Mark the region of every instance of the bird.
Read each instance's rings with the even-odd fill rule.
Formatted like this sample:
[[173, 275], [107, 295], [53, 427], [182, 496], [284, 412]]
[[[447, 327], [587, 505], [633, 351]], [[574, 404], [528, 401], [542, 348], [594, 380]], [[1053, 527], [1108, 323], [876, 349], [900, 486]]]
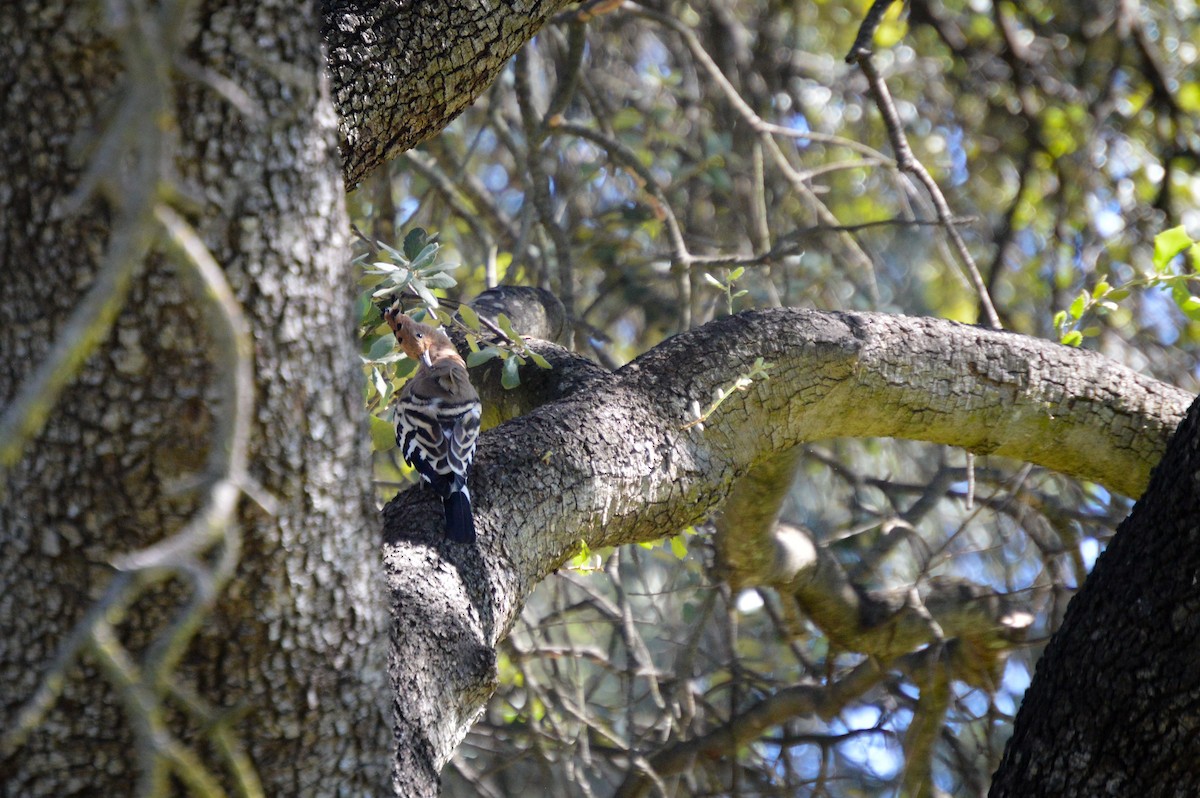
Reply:
[[400, 390], [394, 408], [397, 443], [406, 462], [413, 467], [443, 501], [447, 538], [458, 543], [475, 543], [476, 534], [468, 485], [468, 473], [474, 457], [480, 424], [481, 406], [478, 394], [470, 381], [465, 363], [444, 331], [416, 321], [393, 306], [383, 314], [405, 354], [419, 363], [417, 370]]

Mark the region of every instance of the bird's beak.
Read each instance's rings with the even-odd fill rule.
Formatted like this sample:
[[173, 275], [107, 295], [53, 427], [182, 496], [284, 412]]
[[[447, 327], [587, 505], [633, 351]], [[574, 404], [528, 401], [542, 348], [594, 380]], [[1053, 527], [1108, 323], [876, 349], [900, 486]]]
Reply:
[[420, 355], [420, 359], [423, 364], [427, 367], [432, 367], [432, 361], [430, 355], [428, 351], [423, 351]]

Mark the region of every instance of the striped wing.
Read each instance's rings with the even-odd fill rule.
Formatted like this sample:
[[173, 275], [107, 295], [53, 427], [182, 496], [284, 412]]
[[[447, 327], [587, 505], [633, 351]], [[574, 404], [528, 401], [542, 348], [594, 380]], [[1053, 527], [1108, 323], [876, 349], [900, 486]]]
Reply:
[[480, 422], [480, 406], [477, 399], [457, 400], [433, 397], [423, 397], [403, 393], [396, 406], [397, 442], [404, 458], [443, 499], [454, 490], [464, 490], [469, 467], [474, 457]]

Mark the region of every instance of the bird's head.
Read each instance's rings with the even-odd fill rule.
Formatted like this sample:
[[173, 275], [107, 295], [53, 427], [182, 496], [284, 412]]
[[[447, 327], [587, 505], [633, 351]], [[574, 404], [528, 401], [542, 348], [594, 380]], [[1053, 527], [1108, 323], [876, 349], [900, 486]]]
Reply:
[[428, 367], [432, 364], [430, 350], [434, 345], [436, 332], [432, 327], [417, 322], [397, 308], [393, 307], [384, 311], [384, 318], [391, 328], [402, 349], [408, 357], [418, 360]]

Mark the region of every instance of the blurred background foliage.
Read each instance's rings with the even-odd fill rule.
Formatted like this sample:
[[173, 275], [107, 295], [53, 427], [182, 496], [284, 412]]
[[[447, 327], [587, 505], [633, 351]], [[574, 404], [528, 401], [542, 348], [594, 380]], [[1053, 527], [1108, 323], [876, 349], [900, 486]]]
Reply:
[[[575, 349], [613, 368], [667, 337], [732, 311], [773, 306], [882, 311], [983, 322], [979, 300], [924, 188], [899, 168], [862, 70], [843, 62], [868, 4], [827, 0], [662, 0], [640, 4], [599, 1], [572, 8], [555, 18], [454, 125], [371, 178], [350, 199], [358, 230], [397, 247], [415, 226], [434, 232], [457, 285], [436, 292], [466, 301], [493, 283], [536, 285], [553, 290], [568, 307]], [[644, 778], [651, 755], [721, 727], [787, 686], [830, 684], [864, 657], [839, 648], [765, 589], [731, 593], [715, 571], [709, 530], [664, 530], [662, 545], [586, 553], [538, 589], [501, 653], [501, 688], [443, 776], [447, 794], [666, 795], [896, 795], [912, 755], [931, 759], [932, 792], [983, 796], [1042, 645], [1131, 502], [1100, 488], [996, 457], [973, 460], [949, 448], [902, 441], [840, 440], [806, 448], [783, 518], [810, 527], [866, 589], [919, 592], [932, 577], [952, 575], [1016, 598], [1036, 619], [991, 691], [956, 683], [935, 745], [916, 751], [905, 742], [922, 691], [897, 674], [827, 721], [805, 712], [695, 759], [682, 774]], [[1090, 347], [1139, 371], [1195, 392], [1200, 322], [1193, 299], [1200, 220], [1200, 10], [1193, 0], [1117, 3], [914, 0], [891, 8], [875, 36], [876, 59], [915, 157], [937, 181], [1006, 330]], [[407, 483], [394, 450], [377, 454], [381, 499]], [[1155, 237], [1182, 225], [1183, 253], [1155, 261]]]

